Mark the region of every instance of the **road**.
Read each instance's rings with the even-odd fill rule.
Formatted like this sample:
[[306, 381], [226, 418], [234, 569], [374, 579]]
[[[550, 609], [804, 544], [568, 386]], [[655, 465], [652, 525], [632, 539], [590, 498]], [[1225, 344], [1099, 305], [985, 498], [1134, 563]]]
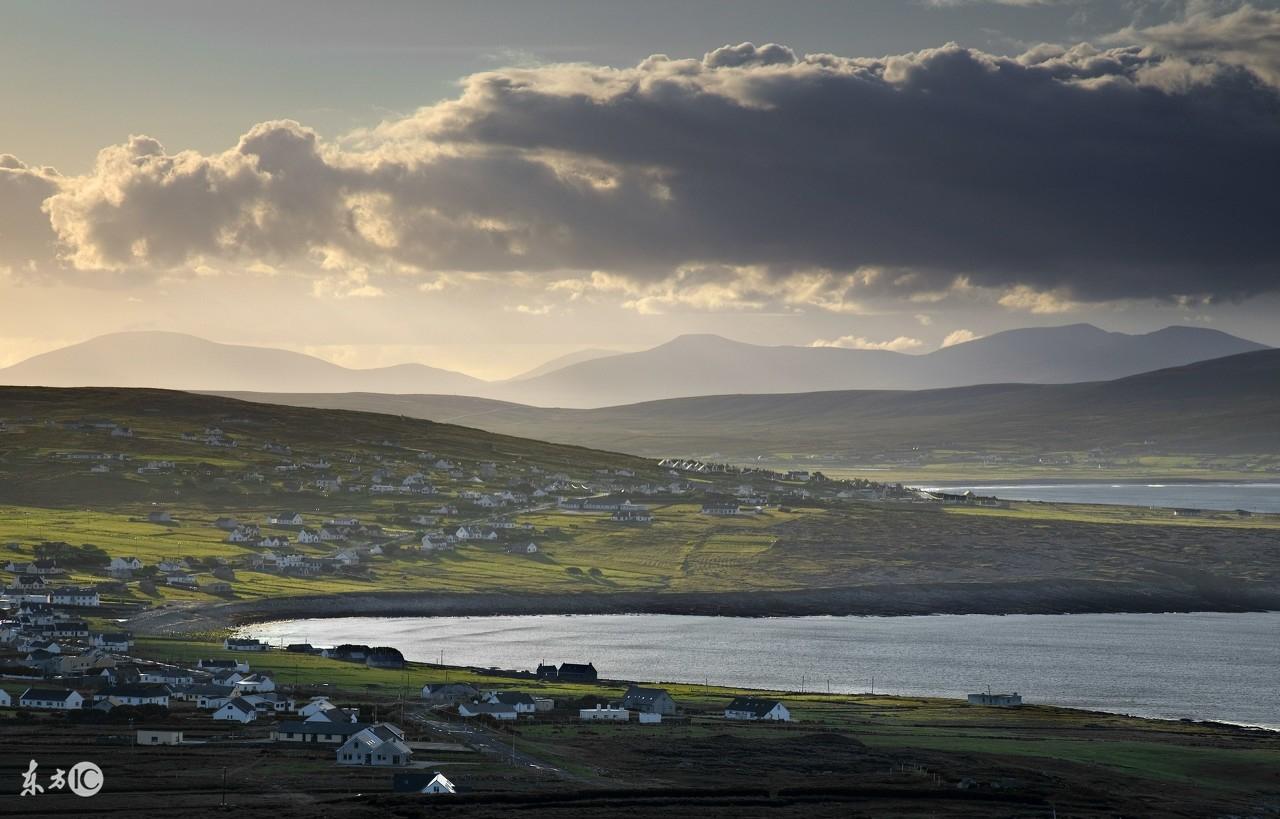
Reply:
[[556, 776], [562, 779], [580, 782], [588, 781], [583, 777], [573, 774], [524, 752], [519, 746], [519, 739], [511, 736], [492, 731], [476, 719], [470, 720], [447, 721], [427, 713], [418, 713], [411, 716], [412, 719], [440, 734], [448, 736], [455, 741], [472, 747], [497, 759], [513, 763], [517, 766], [529, 768], [543, 774]]

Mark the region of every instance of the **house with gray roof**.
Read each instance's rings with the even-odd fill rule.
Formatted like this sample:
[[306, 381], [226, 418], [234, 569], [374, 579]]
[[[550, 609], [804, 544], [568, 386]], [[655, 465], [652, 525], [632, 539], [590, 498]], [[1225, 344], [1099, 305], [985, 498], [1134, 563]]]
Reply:
[[367, 727], [348, 738], [336, 751], [337, 763], [345, 765], [406, 766], [410, 763], [413, 752], [405, 742], [403, 732], [391, 724], [384, 723]]
[[657, 688], [648, 688], [633, 685], [629, 688], [624, 696], [622, 704], [624, 708], [642, 713], [653, 713], [665, 715], [674, 715], [677, 710], [676, 703], [666, 690]]

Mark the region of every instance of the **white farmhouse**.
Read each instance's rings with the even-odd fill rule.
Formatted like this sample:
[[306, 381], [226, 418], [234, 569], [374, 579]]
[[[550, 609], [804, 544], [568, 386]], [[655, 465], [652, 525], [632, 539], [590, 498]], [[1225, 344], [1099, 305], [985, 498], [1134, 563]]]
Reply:
[[25, 709], [70, 710], [77, 710], [83, 707], [84, 697], [76, 691], [72, 690], [48, 688], [28, 688], [19, 698], [19, 707]]
[[117, 557], [113, 558], [108, 566], [108, 573], [114, 576], [127, 575], [133, 571], [141, 570], [144, 564], [138, 558], [131, 556], [125, 557]]
[[789, 711], [784, 704], [776, 700], [747, 697], [739, 697], [731, 701], [726, 707], [724, 713], [725, 718], [731, 720], [766, 721], [790, 721], [791, 717]]
[[257, 710], [251, 705], [237, 697], [229, 700], [212, 714], [213, 718], [219, 720], [234, 721], [244, 724], [257, 720]]
[[275, 684], [273, 679], [269, 676], [258, 674], [252, 674], [238, 681], [233, 684], [233, 689], [237, 695], [242, 695], [254, 693], [265, 693], [275, 691]]
[[458, 708], [459, 715], [464, 718], [483, 716], [502, 721], [513, 721], [518, 718], [518, 714], [514, 707], [502, 704], [478, 703], [461, 703]]
[[593, 708], [584, 708], [579, 710], [579, 719], [586, 721], [629, 721], [630, 713], [627, 709], [613, 705], [603, 706], [598, 704]]
[[365, 728], [353, 735], [336, 750], [337, 763], [348, 765], [399, 766], [408, 765], [411, 759], [412, 751], [404, 741], [404, 733], [394, 726], [385, 723]]
[[100, 597], [98, 591], [93, 588], [62, 587], [53, 589], [50, 593], [50, 602], [55, 605], [87, 607], [98, 607], [100, 603]]

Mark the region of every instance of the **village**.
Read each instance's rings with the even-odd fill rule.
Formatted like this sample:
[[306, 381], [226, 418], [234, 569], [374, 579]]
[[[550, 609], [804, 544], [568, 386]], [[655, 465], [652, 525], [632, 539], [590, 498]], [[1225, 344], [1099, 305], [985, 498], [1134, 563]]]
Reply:
[[[621, 788], [630, 800], [772, 800], [799, 788], [806, 799], [857, 800], [865, 787], [944, 800], [1022, 800], [1037, 806], [1054, 784], [1015, 755], [973, 764], [974, 729], [1038, 743], [1048, 729], [1072, 738], [1105, 735], [1164, 748], [1182, 736], [1141, 720], [1025, 705], [1020, 694], [989, 691], [951, 700], [793, 690], [758, 691], [663, 681], [615, 679], [586, 651], [513, 669], [450, 666], [407, 658], [372, 633], [340, 646], [267, 645], [236, 626], [282, 611], [284, 617], [379, 614], [425, 600], [443, 611], [550, 611], [582, 599], [597, 607], [628, 593], [670, 595], [685, 605], [717, 606], [776, 590], [891, 581], [905, 568], [939, 578], [970, 570], [969, 551], [1097, 542], [1160, 526], [1160, 537], [1195, 554], [1230, 535], [1234, 547], [1267, 539], [1258, 519], [1139, 510], [1110, 528], [1046, 518], [1043, 510], [960, 492], [925, 492], [894, 483], [833, 478], [817, 470], [752, 468], [693, 458], [649, 460], [392, 417], [331, 413], [160, 393], [96, 397], [82, 408], [33, 400], [6, 409], [0, 505], [0, 727], [9, 741], [0, 751], [5, 771], [99, 761], [109, 782], [95, 805], [129, 811], [134, 788], [162, 794], [166, 809], [190, 811], [230, 804], [296, 816], [330, 802], [353, 815], [381, 815], [387, 798], [502, 806], [509, 799], [580, 800]], [[1233, 751], [1255, 740], [1244, 733], [1198, 726], [1185, 740]], [[1103, 775], [1094, 767], [1070, 768], [1083, 784]]]
[[[244, 578], [277, 577], [295, 590], [337, 580], [367, 582], [405, 561], [446, 558], [460, 552], [537, 562], [564, 540], [566, 527], [587, 519], [626, 532], [643, 531], [676, 503], [686, 516], [711, 520], [752, 517], [818, 499], [911, 499], [904, 489], [861, 482], [830, 481], [817, 472], [773, 473], [680, 459], [618, 467], [548, 469], [524, 459], [477, 459], [409, 447], [389, 439], [358, 439], [353, 447], [328, 452], [299, 445], [276, 433], [256, 441], [261, 423], [232, 417], [196, 430], [149, 432], [141, 423], [75, 419], [38, 422], [29, 416], [6, 423], [10, 442], [40, 438], [101, 440], [109, 449], [38, 448], [29, 455], [56, 470], [52, 480], [115, 481], [144, 496], [158, 487], [204, 485], [212, 498], [234, 487], [226, 506], [138, 503], [123, 525], [163, 535], [164, 554], [50, 540], [7, 543], [2, 567], [8, 578], [0, 592], [0, 704], [21, 718], [63, 718], [78, 726], [98, 725], [114, 736], [127, 724], [132, 745], [178, 748], [228, 739], [283, 748], [304, 747], [340, 765], [395, 768], [395, 789], [452, 794], [456, 785], [443, 772], [422, 768], [422, 749], [434, 748], [426, 720], [484, 724], [476, 736], [527, 722], [688, 726], [690, 719], [790, 722], [789, 708], [779, 699], [729, 696], [717, 707], [680, 708], [667, 690], [630, 685], [610, 696], [593, 693], [598, 673], [591, 664], [542, 665], [492, 688], [469, 682], [427, 683], [414, 696], [399, 694], [398, 722], [384, 718], [394, 705], [342, 700], [321, 683], [288, 684], [277, 671], [256, 667], [259, 656], [317, 657], [384, 671], [407, 667], [396, 648], [360, 645], [271, 647], [252, 638], [224, 637], [221, 656], [162, 663], [139, 650], [134, 635], [121, 624], [147, 608], [231, 599], [253, 591]], [[183, 456], [185, 446], [233, 452], [244, 468], [235, 472]], [[509, 684], [522, 678], [536, 685], [577, 686], [570, 698]], [[259, 512], [265, 498], [292, 499], [292, 507]]]
[[[36, 543], [7, 542], [0, 557], [11, 576], [10, 602], [61, 576], [97, 583], [101, 590], [153, 603], [239, 597], [382, 584], [398, 569], [401, 581], [421, 572], [424, 582], [449, 584], [438, 572], [459, 572], [453, 554], [486, 561], [525, 558], [525, 564], [504, 562], [505, 571], [547, 574], [558, 553], [575, 546], [584, 525], [618, 543], [667, 537], [665, 524], [706, 528], [722, 518], [767, 524], [804, 507], [846, 502], [942, 503], [944, 499], [904, 487], [861, 480], [830, 480], [820, 472], [757, 470], [685, 459], [646, 462], [617, 455], [625, 467], [567, 463], [557, 470], [529, 456], [480, 457], [417, 447], [395, 439], [347, 436], [327, 447], [299, 440], [254, 417], [224, 417], [197, 430], [104, 419], [43, 419], [25, 416], [6, 421], [7, 442], [45, 492], [55, 496], [71, 487], [122, 497], [112, 528], [131, 535], [109, 542], [71, 544], [75, 530], [47, 531]], [[558, 582], [590, 583], [597, 568], [568, 565]], [[68, 441], [107, 444], [101, 449], [61, 447]], [[154, 544], [131, 554], [119, 540]], [[190, 453], [191, 449], [220, 451], [217, 458]]]
[[[444, 680], [390, 697], [351, 697], [350, 691], [316, 679], [290, 682], [278, 664], [311, 657], [375, 671], [404, 671], [410, 664], [392, 647], [349, 644], [320, 648], [303, 643], [276, 647], [250, 637], [226, 636], [216, 657], [193, 657], [184, 662], [161, 662], [138, 648], [133, 633], [98, 630], [98, 624], [117, 622], [123, 609], [91, 588], [50, 583], [47, 563], [38, 567], [16, 566], [15, 582], [4, 590], [10, 609], [0, 628], [0, 725], [38, 727], [45, 736], [66, 729], [98, 730], [103, 738], [139, 747], [165, 748], [171, 759], [188, 748], [276, 749], [293, 757], [295, 749], [339, 767], [355, 766], [390, 769], [384, 790], [432, 795], [453, 795], [471, 762], [463, 762], [457, 775], [440, 771], [440, 758], [455, 759], [481, 752], [503, 756], [501, 734], [507, 724], [633, 723], [638, 726], [689, 725], [691, 720], [791, 722], [791, 712], [781, 700], [746, 696], [727, 697], [719, 711], [681, 707], [666, 689], [631, 684], [615, 697], [616, 684], [601, 680], [593, 663], [540, 664], [533, 671], [459, 670], [473, 681], [449, 681], [449, 669], [440, 669]], [[481, 685], [475, 672], [486, 672], [499, 685]], [[575, 696], [551, 696], [570, 686]]]

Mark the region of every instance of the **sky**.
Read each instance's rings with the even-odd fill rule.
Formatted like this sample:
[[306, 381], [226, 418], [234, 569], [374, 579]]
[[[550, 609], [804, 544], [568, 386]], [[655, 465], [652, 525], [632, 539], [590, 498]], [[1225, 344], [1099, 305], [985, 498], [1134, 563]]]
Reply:
[[920, 353], [1011, 327], [1082, 322], [1131, 333], [1194, 323], [1280, 346], [1280, 237], [1273, 204], [1280, 181], [1280, 2], [1137, 0], [868, 0], [861, 2], [262, 2], [4, 2], [0, 13], [0, 366], [108, 331], [174, 329], [221, 341], [291, 348], [354, 367], [417, 361], [490, 378], [509, 376], [576, 348], [641, 349], [683, 333], [715, 333], [753, 343], [877, 347]]

